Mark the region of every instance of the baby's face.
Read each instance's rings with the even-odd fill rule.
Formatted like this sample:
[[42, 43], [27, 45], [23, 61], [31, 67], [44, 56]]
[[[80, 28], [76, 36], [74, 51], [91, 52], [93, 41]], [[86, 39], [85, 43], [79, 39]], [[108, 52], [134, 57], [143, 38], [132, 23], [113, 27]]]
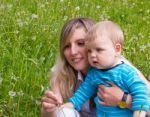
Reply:
[[118, 53], [116, 50], [115, 46], [114, 45], [110, 39], [106, 36], [96, 36], [98, 37], [94, 40], [88, 43], [87, 49], [88, 51], [88, 58], [90, 65], [99, 69], [105, 69], [110, 68], [116, 65], [117, 58], [116, 57]]

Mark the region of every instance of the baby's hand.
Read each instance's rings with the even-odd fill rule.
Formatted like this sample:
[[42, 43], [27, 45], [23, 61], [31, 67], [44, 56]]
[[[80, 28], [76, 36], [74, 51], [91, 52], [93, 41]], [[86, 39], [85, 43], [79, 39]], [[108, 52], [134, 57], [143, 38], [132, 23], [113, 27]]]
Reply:
[[67, 102], [69, 103], [66, 103], [62, 105], [61, 104], [61, 108], [67, 107], [68, 108], [74, 108], [74, 106], [71, 102]]

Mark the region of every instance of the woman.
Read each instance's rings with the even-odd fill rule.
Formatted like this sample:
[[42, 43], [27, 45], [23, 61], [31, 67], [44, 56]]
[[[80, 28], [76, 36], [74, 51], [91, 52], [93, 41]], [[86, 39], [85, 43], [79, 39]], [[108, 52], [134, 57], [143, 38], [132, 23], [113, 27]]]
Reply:
[[[84, 43], [85, 45], [85, 36], [87, 31], [94, 25], [94, 21], [88, 18], [77, 18], [71, 20], [66, 23], [62, 29], [60, 39], [60, 57], [56, 63], [52, 73], [52, 82], [51, 80], [52, 91], [46, 91], [42, 99], [42, 117], [54, 117], [56, 113], [57, 107], [61, 104], [67, 101], [70, 96], [72, 95], [86, 75], [89, 65], [87, 58], [87, 53]], [[106, 105], [117, 105], [121, 100], [124, 93], [122, 90], [112, 83], [108, 82], [113, 86], [111, 87], [105, 87], [101, 84], [100, 89], [98, 92], [99, 97], [104, 101], [99, 103]], [[88, 101], [83, 105], [80, 113], [81, 117], [95, 117], [95, 106], [92, 99]], [[131, 95], [128, 95], [126, 102], [127, 106], [125, 107], [130, 108], [132, 100], [132, 99]], [[145, 80], [148, 86], [149, 87], [150, 87], [150, 83], [140, 74], [144, 81]]]

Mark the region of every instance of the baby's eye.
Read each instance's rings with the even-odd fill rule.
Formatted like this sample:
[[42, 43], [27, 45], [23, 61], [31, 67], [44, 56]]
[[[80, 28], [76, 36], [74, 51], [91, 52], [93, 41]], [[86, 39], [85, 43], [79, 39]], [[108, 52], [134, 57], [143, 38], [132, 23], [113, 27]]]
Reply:
[[100, 48], [96, 48], [96, 51], [99, 52], [100, 52], [104, 50]]

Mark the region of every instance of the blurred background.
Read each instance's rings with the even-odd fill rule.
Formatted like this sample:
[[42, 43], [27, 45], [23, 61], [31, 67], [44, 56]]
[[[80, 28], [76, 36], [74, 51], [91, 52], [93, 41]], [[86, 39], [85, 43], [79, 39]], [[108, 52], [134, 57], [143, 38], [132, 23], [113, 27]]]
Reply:
[[111, 20], [119, 24], [123, 30], [125, 35], [125, 44], [123, 54], [130, 61], [143, 73], [146, 78], [150, 80], [150, 0], [0, 0], [0, 117], [40, 117], [41, 98], [45, 90], [49, 88], [49, 81], [48, 74], [55, 61], [55, 59], [57, 56], [59, 45], [59, 37], [61, 29], [64, 23], [68, 20], [77, 17], [89, 17], [98, 22], [104, 20]]

